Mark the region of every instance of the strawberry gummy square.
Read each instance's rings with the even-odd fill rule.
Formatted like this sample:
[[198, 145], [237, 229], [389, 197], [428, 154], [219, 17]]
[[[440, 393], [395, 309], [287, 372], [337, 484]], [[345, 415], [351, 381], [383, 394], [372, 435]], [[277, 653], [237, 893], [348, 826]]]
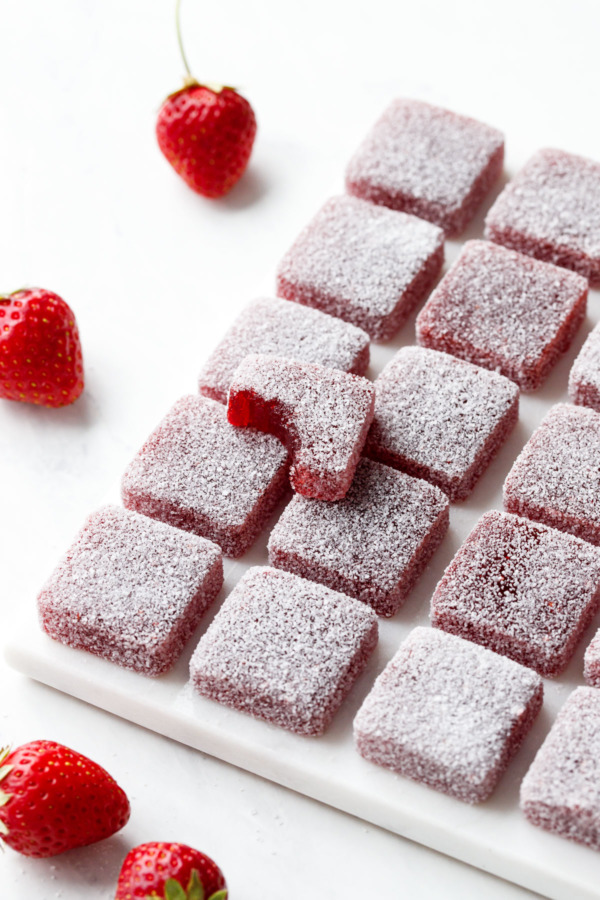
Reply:
[[511, 431], [518, 419], [519, 389], [511, 380], [442, 352], [416, 347], [405, 347], [398, 352], [375, 381], [375, 414], [365, 447], [365, 455], [437, 485], [454, 501], [465, 498]]
[[325, 731], [376, 646], [378, 634], [377, 617], [365, 604], [288, 573], [265, 567], [249, 569], [230, 594], [194, 652], [190, 665], [191, 683], [201, 695], [302, 735], [318, 735]]
[[600, 691], [587, 687], [577, 687], [561, 709], [549, 733], [537, 754], [521, 785], [520, 804], [525, 816], [533, 825], [596, 850], [600, 850]]
[[436, 588], [431, 603], [431, 620], [433, 626], [480, 644], [534, 669], [546, 676], [556, 676], [565, 669], [582, 635], [600, 605], [600, 552], [585, 541], [543, 525], [510, 514], [494, 511], [484, 514], [453, 559]]
[[487, 193], [502, 172], [504, 152], [504, 137], [498, 130], [478, 121], [420, 101], [400, 98], [392, 102], [375, 125], [348, 165], [346, 176], [346, 186], [349, 193], [374, 203], [413, 214], [441, 226], [448, 236], [455, 236], [464, 230]]
[[542, 705], [543, 685], [540, 676], [523, 666], [460, 638], [430, 629], [419, 627], [413, 630], [377, 680], [355, 718], [354, 731], [358, 751], [364, 758], [468, 803], [479, 803], [490, 795], [528, 732]]
[[372, 383], [366, 379], [314, 364], [308, 364], [266, 355], [252, 355], [246, 357], [234, 373], [229, 392], [228, 421], [241, 429], [249, 426], [274, 434], [291, 447], [292, 462], [290, 478], [293, 489], [302, 495], [330, 501], [341, 499], [348, 492], [373, 416], [375, 392]]
[[361, 329], [318, 310], [280, 299], [260, 298], [246, 307], [206, 363], [200, 375], [199, 388], [201, 393], [226, 404], [229, 387], [234, 371], [247, 354], [271, 354], [303, 362], [316, 363], [357, 375], [364, 375], [369, 365], [369, 336]]
[[594, 687], [600, 687], [600, 628], [586, 649], [584, 660], [584, 677], [587, 683]]
[[559, 403], [551, 409], [518, 456], [504, 483], [504, 506], [506, 510], [571, 533], [594, 544], [600, 545], [600, 414], [590, 409]]
[[383, 341], [391, 338], [400, 328], [417, 305], [426, 297], [442, 268], [444, 257], [444, 234], [436, 226], [412, 216], [379, 207], [350, 196], [337, 196], [329, 200], [301, 233], [279, 265], [277, 276], [277, 294], [289, 300], [322, 310], [364, 329], [372, 338]]
[[279, 440], [254, 429], [239, 430], [228, 424], [225, 406], [202, 396], [186, 396], [177, 402], [151, 435], [130, 464], [122, 478], [122, 498], [125, 506], [143, 514], [205, 537], [220, 545], [227, 556], [239, 557], [251, 546], [286, 490], [288, 470], [288, 453]]
[[597, 325], [588, 336], [580, 352], [574, 362], [570, 372], [568, 385], [569, 397], [573, 403], [591, 408], [600, 413], [600, 325]]
[[497, 243], [545, 261], [574, 270], [595, 284], [600, 284], [600, 163], [555, 149], [544, 149], [537, 152], [498, 197], [487, 216], [485, 231], [486, 237]]
[[214, 543], [117, 506], [105, 506], [90, 515], [72, 545], [43, 588], [38, 598], [39, 615], [43, 629], [54, 639], [68, 646], [87, 651], [124, 667], [149, 676], [161, 675], [172, 667], [204, 614], [214, 601], [223, 583], [222, 551]]
[[535, 391], [570, 344], [585, 316], [588, 288], [586, 280], [576, 274], [484, 241], [470, 241], [465, 244], [459, 257], [428, 300], [417, 320], [417, 340], [420, 345], [448, 353], [483, 367], [497, 371], [516, 382], [525, 391]]
[[364, 458], [358, 465], [354, 479], [345, 498], [334, 503], [295, 496], [286, 508], [271, 534], [268, 547], [270, 565], [320, 583], [371, 605], [380, 616], [391, 616], [399, 609], [443, 538], [449, 523], [449, 502], [441, 491], [429, 484]]

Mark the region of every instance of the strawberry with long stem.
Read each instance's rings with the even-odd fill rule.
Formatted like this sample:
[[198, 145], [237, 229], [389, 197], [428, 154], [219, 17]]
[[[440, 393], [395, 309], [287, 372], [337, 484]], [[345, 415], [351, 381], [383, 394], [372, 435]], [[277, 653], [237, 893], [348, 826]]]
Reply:
[[256, 119], [249, 102], [232, 87], [197, 81], [192, 74], [183, 43], [180, 18], [181, 0], [176, 1], [176, 26], [178, 43], [186, 74], [183, 87], [166, 98], [159, 112], [156, 127], [157, 140], [161, 151], [175, 170], [193, 190], [207, 197], [217, 198], [226, 194], [241, 177], [248, 164], [256, 132]]

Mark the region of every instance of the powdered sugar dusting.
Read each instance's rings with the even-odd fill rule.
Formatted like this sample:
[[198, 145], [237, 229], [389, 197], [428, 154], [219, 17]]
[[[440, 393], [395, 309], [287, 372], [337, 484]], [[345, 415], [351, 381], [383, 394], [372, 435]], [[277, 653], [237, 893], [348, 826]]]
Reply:
[[279, 295], [302, 304], [313, 306], [363, 328], [374, 338], [384, 340], [392, 337], [415, 307], [426, 295], [442, 267], [444, 235], [440, 229], [413, 216], [379, 207], [350, 196], [340, 196], [329, 199], [301, 234], [280, 263], [277, 276], [277, 291]]
[[230, 389], [228, 411], [229, 421], [238, 426], [252, 426], [287, 437], [292, 447], [293, 462], [290, 474], [292, 485], [298, 493], [327, 500], [341, 499], [348, 490], [373, 417], [375, 391], [372, 384], [366, 379], [323, 367], [265, 355], [252, 355], [245, 358], [234, 374]]
[[575, 270], [595, 283], [600, 283], [600, 163], [555, 149], [545, 149], [537, 152], [499, 196], [486, 218], [486, 237], [499, 243], [536, 257]]
[[490, 511], [481, 518], [446, 570], [433, 595], [431, 617], [434, 626], [469, 639], [510, 657], [548, 676], [557, 675], [566, 667], [585, 629], [600, 605], [600, 551], [584, 541], [551, 528], [505, 513]]
[[508, 475], [504, 485], [504, 504], [506, 509], [571, 533], [595, 544], [600, 544], [600, 414], [586, 408], [560, 404], [551, 409], [523, 449]]
[[187, 396], [177, 402], [145, 443], [125, 472], [122, 482], [123, 501], [126, 506], [142, 513], [204, 536], [218, 543], [228, 555], [239, 556], [249, 547], [265, 524], [275, 505], [285, 491], [288, 460], [287, 451], [278, 439], [253, 429], [239, 430], [228, 424], [226, 409], [220, 404], [205, 397]]
[[301, 734], [319, 734], [323, 732], [366, 663], [377, 641], [377, 620], [374, 612], [363, 604], [291, 574], [266, 567], [250, 568], [228, 597], [195, 651], [190, 664], [191, 679], [195, 689], [205, 696]]
[[348, 192], [368, 200], [416, 214], [443, 227], [448, 234], [457, 234], [465, 228], [479, 204], [502, 170], [504, 144], [501, 132], [478, 121], [420, 101], [400, 98], [393, 101], [375, 125], [348, 165], [346, 179]]
[[518, 419], [519, 389], [513, 382], [502, 376], [443, 353], [417, 347], [404, 347], [390, 361], [375, 382], [375, 415], [367, 440], [365, 453], [371, 457], [430, 481], [444, 490], [453, 501], [466, 496]]
[[304, 362], [315, 363], [359, 375], [364, 375], [369, 363], [369, 337], [362, 329], [315, 309], [278, 299], [262, 298], [251, 303], [242, 312], [202, 369], [199, 381], [200, 393], [227, 404], [227, 395], [233, 372], [247, 354], [272, 354]]
[[91, 515], [39, 595], [38, 604], [42, 625], [51, 637], [72, 647], [83, 649], [146, 675], [159, 675], [171, 667], [203, 615], [221, 589], [223, 577], [221, 549], [211, 542], [116, 506], [105, 506]]
[[596, 633], [593, 639], [586, 649], [584, 660], [584, 676], [586, 681], [593, 687], [600, 687], [600, 628]]
[[560, 711], [549, 734], [537, 754], [521, 785], [521, 806], [525, 815], [532, 824], [600, 851], [600, 692], [592, 688], [578, 687], [572, 693]]
[[585, 316], [587, 297], [587, 282], [578, 275], [484, 241], [470, 241], [465, 244], [458, 259], [429, 299], [417, 320], [417, 340], [420, 345], [447, 352], [481, 366], [498, 371], [515, 381], [524, 390], [536, 390], [559, 357], [568, 347]]
[[358, 751], [367, 759], [470, 803], [480, 802], [489, 796], [530, 727], [541, 706], [543, 689], [540, 677], [530, 670], [469, 642], [431, 629], [415, 628], [379, 677], [356, 716], [354, 727]]
[[569, 396], [573, 403], [589, 407], [600, 413], [600, 325], [597, 325], [587, 338], [571, 369], [568, 388]]
[[423, 481], [364, 458], [358, 465], [350, 490], [344, 499], [334, 503], [309, 499], [296, 495], [284, 511], [269, 539], [269, 560], [271, 564], [319, 582], [368, 603], [381, 615], [393, 615], [399, 608], [446, 532], [449, 518], [449, 502], [441, 491]]

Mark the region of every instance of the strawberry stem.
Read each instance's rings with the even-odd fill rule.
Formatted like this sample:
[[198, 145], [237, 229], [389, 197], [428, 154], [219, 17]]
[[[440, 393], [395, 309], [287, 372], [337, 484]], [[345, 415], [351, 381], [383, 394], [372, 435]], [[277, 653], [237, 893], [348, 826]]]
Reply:
[[176, 0], [176, 26], [177, 38], [180, 52], [186, 73], [186, 77], [185, 79], [186, 83], [194, 83], [195, 80], [192, 74], [188, 60], [185, 53], [182, 36], [180, 16], [181, 4], [181, 0]]

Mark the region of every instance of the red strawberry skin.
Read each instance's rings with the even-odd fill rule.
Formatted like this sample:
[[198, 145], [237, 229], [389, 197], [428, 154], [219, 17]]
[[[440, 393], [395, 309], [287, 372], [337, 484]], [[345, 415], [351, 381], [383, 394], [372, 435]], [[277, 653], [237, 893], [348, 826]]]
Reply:
[[6, 844], [21, 854], [31, 857], [51, 857], [70, 849], [90, 844], [108, 837], [119, 830], [127, 823], [130, 813], [129, 802], [124, 792], [104, 769], [86, 757], [60, 744], [51, 741], [39, 740], [21, 746], [8, 754], [0, 763], [0, 835]]
[[52, 407], [60, 407], [71, 403], [78, 398], [84, 387], [83, 364], [79, 333], [72, 310], [56, 293], [40, 288], [34, 288], [0, 296], [0, 397]]
[[204, 889], [204, 898], [208, 900], [216, 892], [226, 889], [226, 884], [223, 874], [214, 861], [204, 854], [184, 844], [164, 842], [150, 842], [138, 846], [131, 850], [125, 859], [121, 869], [114, 900], [146, 900], [147, 896], [165, 898], [165, 882], [171, 878], [177, 880], [185, 891], [195, 868]]
[[254, 113], [248, 101], [232, 88], [225, 87], [218, 91], [193, 83], [168, 97], [159, 111], [156, 129], [157, 140], [161, 151], [175, 170], [193, 190], [209, 198], [217, 198], [226, 194], [241, 177], [248, 164], [256, 132], [256, 121]]

